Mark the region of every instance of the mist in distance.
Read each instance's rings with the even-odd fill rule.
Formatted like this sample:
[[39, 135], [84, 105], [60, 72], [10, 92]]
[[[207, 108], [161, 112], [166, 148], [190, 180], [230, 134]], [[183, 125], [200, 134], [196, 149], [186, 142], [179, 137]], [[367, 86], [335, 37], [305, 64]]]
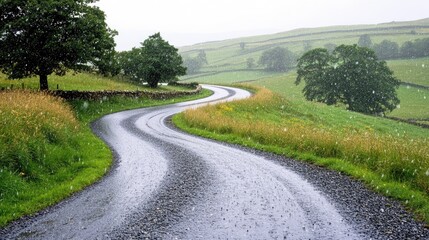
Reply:
[[180, 1], [168, 0], [149, 1], [127, 0], [118, 1], [112, 0], [101, 0], [96, 4], [106, 13], [108, 25], [120, 33], [116, 38], [117, 50], [128, 50], [139, 45], [146, 38], [156, 32], [160, 32], [164, 38], [177, 47], [190, 45], [203, 42], [274, 33], [287, 31], [299, 28], [307, 28], [340, 25], [375, 24], [396, 21], [410, 21], [419, 19], [428, 18], [429, 1], [425, 0], [379, 0], [375, 1], [367, 0], [309, 0], [291, 1], [277, 0], [251, 1], [237, 0], [233, 1], [221, 0], [216, 1], [208, 0], [184, 0]]

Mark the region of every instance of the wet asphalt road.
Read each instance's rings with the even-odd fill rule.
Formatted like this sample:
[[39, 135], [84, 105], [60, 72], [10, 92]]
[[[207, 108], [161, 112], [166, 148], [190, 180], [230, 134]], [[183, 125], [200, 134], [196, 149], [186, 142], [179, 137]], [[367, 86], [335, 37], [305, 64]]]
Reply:
[[428, 230], [414, 220], [399, 204], [367, 190], [362, 184], [338, 173], [273, 155], [190, 136], [174, 129], [167, 121], [170, 116], [187, 108], [214, 101], [225, 101], [248, 97], [248, 92], [234, 88], [205, 86], [216, 93], [206, 99], [160, 107], [134, 110], [107, 115], [94, 123], [93, 130], [113, 148], [116, 161], [110, 173], [101, 181], [69, 199], [32, 217], [21, 220], [0, 231], [1, 239], [140, 239], [144, 238], [177, 239], [411, 239], [429, 239]]

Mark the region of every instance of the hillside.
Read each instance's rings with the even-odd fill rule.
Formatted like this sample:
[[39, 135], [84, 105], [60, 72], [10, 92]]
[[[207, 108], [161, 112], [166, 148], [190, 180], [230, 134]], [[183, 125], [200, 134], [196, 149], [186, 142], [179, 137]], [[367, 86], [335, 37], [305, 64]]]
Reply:
[[[338, 26], [315, 28], [297, 29], [285, 32], [267, 35], [240, 38], [221, 41], [203, 43], [180, 48], [179, 50], [182, 56], [187, 57], [193, 57], [197, 55], [199, 51], [204, 50], [207, 58], [208, 64], [203, 66], [199, 74], [186, 76], [181, 79], [185, 80], [198, 79], [198, 81], [209, 82], [213, 82], [213, 76], [223, 72], [238, 71], [246, 71], [246, 75], [244, 79], [240, 77], [236, 81], [250, 80], [259, 79], [267, 73], [260, 73], [261, 68], [247, 69], [246, 62], [248, 58], [253, 58], [256, 62], [264, 50], [278, 46], [285, 47], [299, 55], [303, 53], [305, 48], [309, 48], [323, 47], [327, 44], [353, 44], [357, 43], [360, 36], [366, 34], [370, 36], [373, 43], [379, 43], [384, 40], [394, 41], [400, 45], [407, 41], [429, 37], [429, 18], [415, 21], [403, 22], [394, 22], [370, 25]], [[210, 76], [208, 80], [206, 76]]]
[[[299, 56], [303, 53], [305, 48], [325, 47], [326, 44], [356, 44], [362, 35], [368, 34], [375, 45], [384, 40], [389, 40], [395, 42], [400, 46], [407, 41], [413, 41], [417, 39], [429, 38], [429, 18], [420, 20], [407, 22], [395, 22], [371, 25], [339, 26], [305, 29], [298, 29], [286, 32], [274, 34], [203, 43], [181, 48], [180, 52], [184, 58], [197, 56], [200, 51], [204, 50], [208, 64], [204, 65], [197, 74], [189, 75], [182, 77], [182, 81], [218, 84], [228, 84], [240, 82], [251, 82], [256, 85], [266, 87], [285, 96], [297, 96], [303, 99], [301, 91], [303, 86], [295, 86], [294, 81], [296, 76], [294, 70], [284, 73], [278, 73], [268, 72], [256, 65], [263, 51], [278, 46], [287, 48]], [[398, 78], [405, 83], [412, 83], [400, 87], [398, 94], [402, 104], [388, 116], [427, 123], [429, 119], [429, 58], [388, 60], [388, 64]], [[248, 58], [253, 58], [256, 64], [253, 69], [248, 69], [246, 64]], [[416, 84], [423, 87], [415, 87]]]

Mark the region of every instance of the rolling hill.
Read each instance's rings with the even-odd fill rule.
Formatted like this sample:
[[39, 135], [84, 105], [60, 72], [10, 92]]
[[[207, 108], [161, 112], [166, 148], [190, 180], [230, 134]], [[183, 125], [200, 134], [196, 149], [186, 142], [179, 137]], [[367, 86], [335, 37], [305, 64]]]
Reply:
[[[201, 82], [208, 82], [215, 83], [220, 79], [225, 82], [223, 75], [227, 75], [226, 78], [233, 76], [235, 82], [253, 80], [261, 78], [271, 74], [264, 72], [259, 66], [249, 70], [246, 64], [247, 58], [253, 58], [256, 63], [263, 51], [278, 46], [287, 48], [299, 56], [308, 48], [324, 47], [327, 44], [353, 44], [357, 43], [360, 36], [367, 34], [370, 36], [373, 43], [379, 43], [384, 40], [394, 41], [400, 45], [405, 42], [429, 37], [429, 18], [419, 20], [404, 22], [394, 22], [370, 25], [338, 26], [298, 29], [269, 35], [265, 35], [232, 39], [221, 41], [202, 43], [190, 46], [183, 47], [179, 49], [180, 53], [183, 57], [195, 57], [202, 49], [206, 54], [208, 64], [203, 66], [199, 74], [189, 75], [182, 78], [182, 80], [197, 80]], [[237, 74], [231, 74], [232, 71]]]

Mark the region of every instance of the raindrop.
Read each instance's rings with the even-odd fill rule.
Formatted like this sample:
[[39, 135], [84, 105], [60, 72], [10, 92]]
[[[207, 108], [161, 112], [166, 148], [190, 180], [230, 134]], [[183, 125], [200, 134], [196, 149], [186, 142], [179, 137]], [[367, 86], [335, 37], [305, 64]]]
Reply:
[[82, 106], [84, 108], [82, 109], [87, 109], [89, 105], [90, 104], [86, 101], [85, 101]]
[[429, 176], [429, 169], [425, 172], [426, 176]]

